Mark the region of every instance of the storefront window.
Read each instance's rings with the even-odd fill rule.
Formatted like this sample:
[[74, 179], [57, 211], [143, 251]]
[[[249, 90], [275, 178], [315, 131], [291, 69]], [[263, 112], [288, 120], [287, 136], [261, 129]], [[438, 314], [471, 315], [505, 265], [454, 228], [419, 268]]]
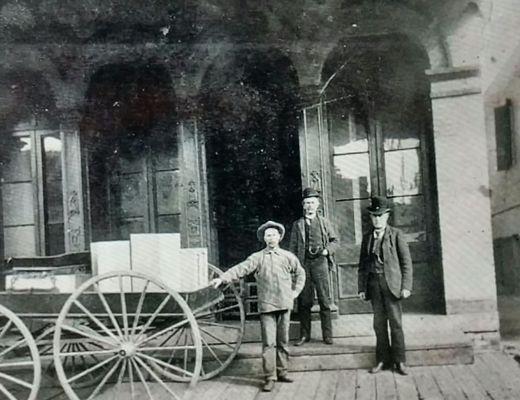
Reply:
[[1, 174], [2, 225], [3, 229], [3, 257], [45, 255], [64, 253], [64, 231], [62, 181], [62, 143], [59, 132], [40, 128], [35, 120], [28, 124], [20, 124], [4, 138], [0, 156]]

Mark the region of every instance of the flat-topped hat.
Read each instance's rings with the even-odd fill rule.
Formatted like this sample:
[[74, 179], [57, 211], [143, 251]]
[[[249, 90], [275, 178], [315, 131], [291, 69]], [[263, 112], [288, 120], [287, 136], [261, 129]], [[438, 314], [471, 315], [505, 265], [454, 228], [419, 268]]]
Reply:
[[385, 197], [381, 196], [373, 196], [371, 199], [371, 204], [367, 209], [370, 214], [379, 215], [381, 215], [389, 211], [390, 211], [389, 205], [390, 205], [388, 200]]
[[263, 224], [257, 229], [257, 237], [260, 242], [264, 242], [264, 237], [265, 231], [269, 228], [274, 228], [278, 230], [280, 234], [280, 240], [282, 240], [284, 236], [285, 232], [285, 229], [283, 225], [279, 223], [272, 221], [268, 221]]
[[304, 189], [302, 195], [302, 199], [311, 198], [311, 197], [315, 197], [319, 198], [320, 197], [320, 193], [316, 189], [308, 187]]

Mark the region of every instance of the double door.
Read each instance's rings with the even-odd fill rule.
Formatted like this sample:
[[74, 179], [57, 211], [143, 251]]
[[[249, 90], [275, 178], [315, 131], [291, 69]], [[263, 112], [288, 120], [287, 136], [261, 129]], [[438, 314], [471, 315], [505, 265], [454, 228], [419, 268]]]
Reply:
[[302, 167], [304, 184], [321, 190], [323, 195], [323, 213], [336, 223], [342, 244], [336, 255], [338, 270], [332, 278], [335, 284], [334, 294], [341, 314], [370, 311], [370, 304], [358, 300], [357, 272], [362, 236], [370, 230], [370, 219], [366, 210], [373, 195], [386, 196], [392, 202], [392, 211], [389, 223], [403, 230], [410, 246], [414, 267], [414, 296], [405, 304], [410, 309], [421, 311], [436, 311], [442, 296], [442, 278], [438, 261], [435, 203], [435, 188], [431, 173], [431, 139], [424, 114], [413, 108], [404, 108], [397, 105], [381, 105], [373, 104], [369, 107], [360, 107], [347, 98], [340, 98], [310, 106], [303, 110], [300, 149], [302, 153]]

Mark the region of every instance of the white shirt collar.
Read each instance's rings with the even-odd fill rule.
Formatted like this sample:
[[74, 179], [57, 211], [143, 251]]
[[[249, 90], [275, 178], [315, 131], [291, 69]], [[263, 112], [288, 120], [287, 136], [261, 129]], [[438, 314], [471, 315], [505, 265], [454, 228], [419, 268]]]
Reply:
[[376, 239], [382, 238], [383, 237], [386, 230], [386, 226], [385, 228], [379, 231], [373, 230], [373, 237]]

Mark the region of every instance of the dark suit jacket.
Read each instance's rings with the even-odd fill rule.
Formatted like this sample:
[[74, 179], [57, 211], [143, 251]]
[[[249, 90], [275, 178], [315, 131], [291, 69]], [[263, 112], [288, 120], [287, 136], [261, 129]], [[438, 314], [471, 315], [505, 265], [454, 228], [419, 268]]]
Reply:
[[[402, 289], [412, 290], [413, 278], [413, 270], [411, 257], [408, 244], [405, 239], [402, 231], [396, 228], [387, 225], [383, 238], [382, 245], [382, 257], [384, 265], [384, 272], [387, 283], [390, 290], [397, 298], [400, 298]], [[364, 292], [369, 300], [369, 293], [367, 289], [368, 274], [370, 269], [370, 249], [373, 238], [373, 230], [365, 234], [362, 241], [359, 264], [358, 275], [358, 292]]]
[[[289, 246], [289, 250], [297, 256], [301, 264], [304, 265], [305, 257], [305, 218], [303, 217], [294, 222], [292, 226]], [[320, 225], [322, 231], [322, 235], [324, 239], [324, 248], [328, 250], [328, 259], [329, 267], [335, 266], [334, 254], [339, 246], [339, 238], [332, 224], [325, 218], [318, 215], [316, 217]]]

